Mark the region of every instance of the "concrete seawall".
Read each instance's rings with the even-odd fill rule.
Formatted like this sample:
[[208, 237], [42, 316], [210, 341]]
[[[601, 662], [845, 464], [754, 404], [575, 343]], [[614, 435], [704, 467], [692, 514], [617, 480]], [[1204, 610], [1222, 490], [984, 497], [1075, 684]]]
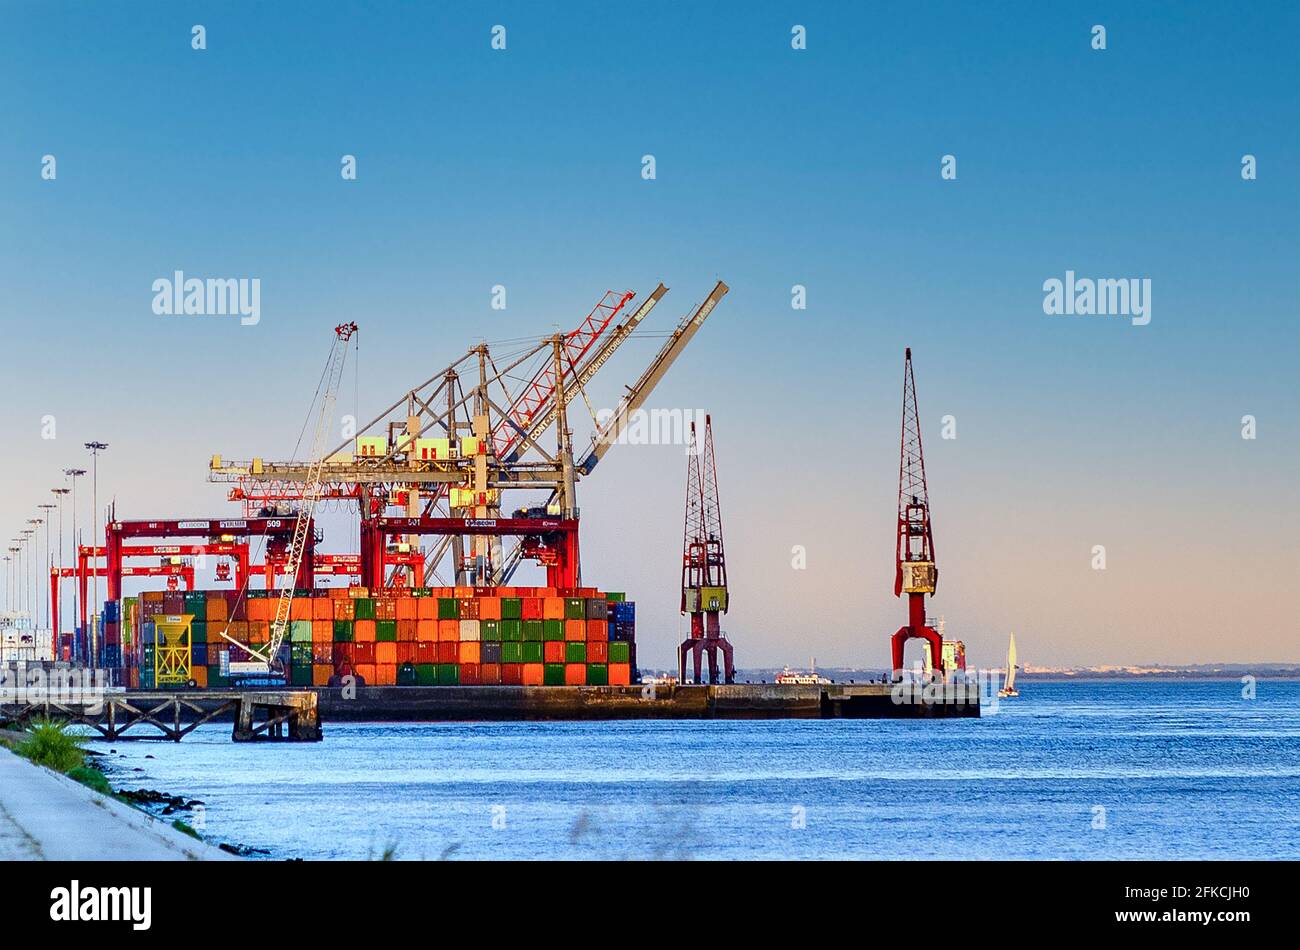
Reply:
[[0, 861], [31, 860], [122, 861], [239, 860], [220, 849], [197, 840], [132, 807], [105, 796], [69, 778], [32, 763], [0, 745]]

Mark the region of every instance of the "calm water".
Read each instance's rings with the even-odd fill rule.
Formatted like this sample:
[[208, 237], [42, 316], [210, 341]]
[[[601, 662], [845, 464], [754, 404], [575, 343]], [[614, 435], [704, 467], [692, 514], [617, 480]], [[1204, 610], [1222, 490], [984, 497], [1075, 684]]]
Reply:
[[977, 721], [886, 722], [882, 721], [332, 725], [315, 745], [233, 744], [227, 726], [208, 727], [179, 744], [100, 743], [115, 787], [145, 787], [205, 800], [205, 836], [269, 850], [271, 858], [367, 858], [394, 849], [403, 858], [1020, 858], [1300, 858], [1300, 682], [1260, 682], [1256, 700], [1243, 700], [1238, 682], [1026, 684], [1024, 695]]

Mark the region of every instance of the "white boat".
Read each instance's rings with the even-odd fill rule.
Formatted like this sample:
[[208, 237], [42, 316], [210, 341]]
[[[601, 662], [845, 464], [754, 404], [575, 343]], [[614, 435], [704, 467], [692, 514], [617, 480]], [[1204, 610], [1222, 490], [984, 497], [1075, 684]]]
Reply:
[[1009, 642], [1006, 666], [1006, 675], [1003, 687], [999, 689], [997, 694], [999, 698], [1018, 697], [1019, 693], [1015, 686], [1016, 660], [1016, 651], [1014, 633], [1011, 633]]

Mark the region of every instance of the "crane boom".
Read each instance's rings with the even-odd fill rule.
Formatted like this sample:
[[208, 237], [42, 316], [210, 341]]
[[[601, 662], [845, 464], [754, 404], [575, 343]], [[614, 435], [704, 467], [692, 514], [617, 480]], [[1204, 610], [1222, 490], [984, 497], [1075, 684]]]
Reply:
[[716, 306], [730, 289], [721, 279], [696, 310], [684, 318], [637, 382], [627, 391], [613, 415], [598, 427], [586, 456], [576, 467], [582, 475], [590, 474], [610, 447], [615, 443], [626, 426], [631, 413], [640, 408]]
[[[668, 288], [661, 282], [627, 322], [616, 327], [601, 346], [576, 373], [572, 381], [566, 383], [566, 388], [583, 389], [638, 326], [667, 292]], [[552, 398], [549, 408], [527, 429], [527, 439], [534, 443], [556, 418], [557, 406]], [[517, 447], [506, 460], [511, 461], [521, 452]]]

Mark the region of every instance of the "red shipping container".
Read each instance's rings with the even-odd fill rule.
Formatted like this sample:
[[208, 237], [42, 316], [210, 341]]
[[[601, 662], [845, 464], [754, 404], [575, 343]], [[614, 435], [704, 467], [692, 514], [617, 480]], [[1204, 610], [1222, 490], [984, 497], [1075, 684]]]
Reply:
[[608, 636], [607, 621], [601, 620], [588, 620], [586, 623], [586, 638], [588, 642], [595, 641], [608, 641]]
[[560, 663], [564, 662], [565, 652], [565, 643], [560, 641], [547, 641], [543, 643], [544, 655], [544, 661], [547, 663]]
[[418, 622], [413, 619], [399, 619], [397, 622], [397, 637], [398, 641], [409, 642], [413, 642], [417, 640]]
[[543, 619], [543, 600], [539, 597], [524, 597], [521, 603], [522, 619], [527, 620], [532, 620]]
[[422, 641], [415, 644], [416, 650], [416, 658], [415, 662], [421, 664], [432, 664], [437, 663], [437, 644], [433, 642]]
[[544, 685], [544, 665], [535, 663], [523, 664], [523, 685], [534, 686], [539, 686]]
[[479, 619], [479, 601], [469, 596], [469, 598], [460, 598], [459, 619]]
[[416, 663], [418, 660], [418, 655], [417, 648], [420, 644], [413, 642], [399, 642], [396, 645], [397, 662], [399, 665], [407, 663]]
[[462, 663], [459, 667], [459, 683], [462, 685], [477, 685], [481, 683], [480, 672], [480, 665], [476, 663]]
[[586, 647], [586, 658], [588, 663], [606, 663], [608, 659], [608, 643], [604, 641], [591, 641], [589, 640]]
[[566, 641], [586, 641], [586, 627], [587, 621], [574, 619], [565, 620], [565, 628], [564, 632]]
[[608, 669], [608, 683], [612, 686], [626, 686], [631, 685], [630, 678], [630, 664], [609, 664]]
[[436, 646], [436, 654], [438, 663], [450, 664], [459, 662], [459, 643], [453, 642], [440, 641]]
[[332, 645], [332, 652], [334, 660], [336, 664], [341, 660], [345, 660], [351, 663], [354, 659], [354, 643], [337, 643]]
[[375, 651], [376, 645], [374, 642], [359, 642], [353, 644], [353, 656], [354, 662], [357, 666], [366, 665], [373, 665], [376, 661], [376, 655]]
[[586, 685], [586, 663], [570, 663], [565, 665], [565, 685]]
[[501, 683], [501, 664], [484, 663], [479, 666], [479, 682], [483, 685], [497, 685]]
[[501, 665], [501, 682], [505, 685], [523, 685], [524, 668], [525, 664], [512, 663]]

